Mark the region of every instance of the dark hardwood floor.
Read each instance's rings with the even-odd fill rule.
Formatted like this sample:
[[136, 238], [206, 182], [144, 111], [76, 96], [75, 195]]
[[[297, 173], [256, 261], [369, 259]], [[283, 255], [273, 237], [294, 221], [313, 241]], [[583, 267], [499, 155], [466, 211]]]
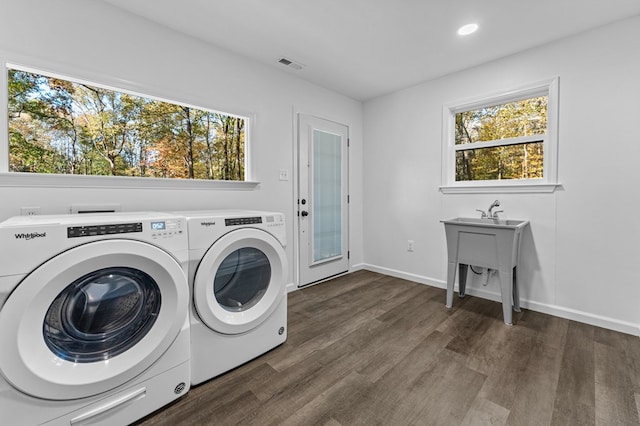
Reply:
[[288, 339], [282, 346], [228, 373], [192, 389], [185, 397], [139, 422], [143, 425], [505, 425], [640, 425], [640, 338], [526, 310], [515, 316], [516, 326], [503, 325], [501, 304], [473, 297], [455, 300], [454, 309], [446, 310], [444, 290], [365, 271], [361, 271], [289, 294]]

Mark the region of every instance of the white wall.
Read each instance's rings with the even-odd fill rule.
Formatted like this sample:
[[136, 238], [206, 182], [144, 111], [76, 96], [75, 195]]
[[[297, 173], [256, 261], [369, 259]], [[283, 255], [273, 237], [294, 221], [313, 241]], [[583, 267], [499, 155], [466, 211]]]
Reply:
[[[49, 188], [25, 186], [8, 186], [8, 176], [0, 176], [0, 220], [19, 214], [21, 206], [40, 206], [43, 214], [67, 213], [72, 204], [118, 203], [126, 211], [153, 210], [243, 208], [282, 211], [286, 212], [291, 281], [293, 274], [294, 246], [294, 206], [293, 202], [295, 169], [293, 125], [293, 110], [300, 111], [340, 122], [349, 126], [351, 139], [350, 173], [351, 207], [350, 247], [352, 266], [362, 262], [362, 103], [305, 82], [290, 74], [259, 64], [177, 33], [98, 1], [68, 0], [22, 0], [3, 3], [0, 18], [0, 60], [35, 67], [44, 67], [50, 71], [212, 109], [253, 115], [255, 119], [251, 135], [251, 179], [261, 182], [256, 190], [185, 190], [122, 188]], [[290, 170], [290, 181], [279, 181], [279, 169]], [[5, 131], [0, 137], [0, 144], [8, 143]]]
[[[120, 203], [124, 210], [247, 208], [285, 211], [288, 223], [288, 257], [294, 263], [294, 180], [278, 181], [278, 169], [288, 169], [295, 176], [295, 153], [292, 118], [294, 110], [317, 115], [349, 125], [351, 141], [350, 164], [350, 230], [351, 266], [365, 263], [369, 268], [441, 286], [446, 278], [444, 232], [439, 219], [474, 213], [475, 208], [486, 208], [493, 199], [499, 198], [508, 217], [531, 219], [532, 226], [524, 241], [522, 296], [530, 308], [638, 334], [640, 322], [639, 222], [633, 216], [638, 207], [637, 160], [640, 150], [636, 129], [640, 111], [640, 18], [627, 20], [572, 38], [410, 88], [366, 103], [364, 113], [366, 147], [363, 151], [363, 115], [361, 103], [203, 43], [128, 14], [103, 3], [78, 0], [24, 0], [4, 3], [0, 20], [0, 58], [61, 72], [195, 105], [232, 112], [256, 114], [252, 136], [252, 177], [260, 182], [258, 189], [246, 191], [115, 188], [49, 188], [6, 185], [6, 177], [0, 176], [0, 220], [19, 213], [20, 206], [42, 206], [42, 213], [63, 213], [76, 203]], [[564, 187], [553, 194], [472, 195], [440, 194], [441, 116], [443, 104], [555, 76], [560, 76], [560, 180]], [[497, 286], [492, 282], [483, 296], [497, 298]], [[407, 239], [415, 240], [415, 252], [406, 252]], [[0, 143], [6, 144], [6, 134], [1, 134]]]
[[[446, 282], [446, 264], [444, 230], [439, 220], [459, 216], [476, 216], [475, 208], [486, 209], [495, 198], [500, 199], [507, 218], [530, 219], [530, 231], [525, 235], [521, 267], [524, 273], [521, 291], [524, 307], [640, 335], [640, 221], [635, 217], [640, 206], [639, 173], [640, 144], [637, 129], [640, 118], [640, 17], [635, 17], [567, 39], [416, 86], [365, 103], [364, 132], [366, 147], [364, 154], [364, 232], [365, 262], [368, 268], [439, 286]], [[552, 194], [440, 194], [441, 123], [442, 105], [557, 76], [560, 78], [559, 135], [559, 179], [564, 187]], [[491, 282], [486, 289], [474, 283], [471, 292], [498, 300], [497, 282]], [[408, 239], [415, 240], [415, 252], [406, 251]]]

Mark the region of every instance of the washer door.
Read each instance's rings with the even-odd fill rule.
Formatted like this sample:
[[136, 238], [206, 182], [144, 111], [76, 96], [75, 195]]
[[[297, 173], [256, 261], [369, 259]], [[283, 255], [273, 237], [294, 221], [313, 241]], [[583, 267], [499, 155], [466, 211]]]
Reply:
[[0, 371], [14, 387], [34, 397], [56, 400], [76, 399], [98, 394], [120, 386], [138, 375], [158, 360], [176, 338], [184, 324], [188, 302], [188, 283], [183, 270], [175, 259], [164, 251], [150, 244], [128, 240], [104, 240], [75, 247], [54, 257], [40, 266], [22, 280], [0, 311]]
[[194, 303], [199, 316], [208, 327], [218, 332], [226, 334], [239, 334], [251, 330], [268, 318], [281, 301], [285, 293], [287, 262], [284, 250], [276, 238], [264, 231], [252, 228], [242, 228], [226, 234], [215, 242], [205, 254], [199, 265], [194, 278]]

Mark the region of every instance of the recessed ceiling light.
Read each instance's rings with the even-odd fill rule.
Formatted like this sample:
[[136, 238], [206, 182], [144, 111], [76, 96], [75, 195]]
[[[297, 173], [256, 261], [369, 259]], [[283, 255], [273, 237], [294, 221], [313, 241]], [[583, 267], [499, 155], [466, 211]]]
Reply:
[[463, 26], [458, 29], [457, 33], [462, 36], [468, 35], [474, 33], [479, 28], [477, 24], [473, 23], [471, 23]]

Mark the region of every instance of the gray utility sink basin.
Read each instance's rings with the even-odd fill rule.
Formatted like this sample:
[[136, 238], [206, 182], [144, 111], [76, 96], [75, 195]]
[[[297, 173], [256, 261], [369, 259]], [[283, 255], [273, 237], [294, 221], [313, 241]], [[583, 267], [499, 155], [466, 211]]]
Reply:
[[481, 226], [492, 227], [523, 228], [530, 222], [523, 220], [505, 220], [501, 219], [477, 218], [456, 218], [448, 220], [443, 220], [440, 222], [445, 223], [460, 225]]
[[448, 220], [441, 220], [445, 227], [448, 257], [446, 306], [451, 309], [453, 302], [453, 292], [456, 273], [459, 272], [459, 296], [464, 298], [468, 265], [489, 268], [497, 270], [500, 283], [504, 322], [512, 325], [512, 307], [519, 313], [520, 305], [518, 287], [519, 283], [518, 268], [522, 231], [528, 226], [529, 222], [525, 220], [508, 220], [484, 218], [455, 218]]

